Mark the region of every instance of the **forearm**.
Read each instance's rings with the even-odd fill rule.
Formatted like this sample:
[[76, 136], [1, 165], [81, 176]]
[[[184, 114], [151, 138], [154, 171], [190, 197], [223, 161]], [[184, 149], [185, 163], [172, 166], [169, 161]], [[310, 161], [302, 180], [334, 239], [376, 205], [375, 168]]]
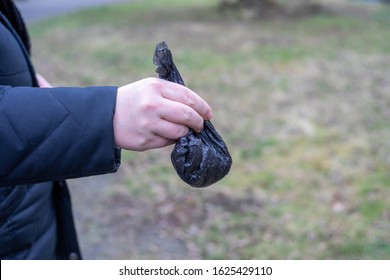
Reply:
[[14, 88], [0, 86], [0, 145], [0, 186], [57, 180], [115, 172], [119, 166], [120, 152], [114, 146], [113, 118], [115, 109], [117, 88], [113, 87], [78, 88], [55, 88], [41, 89], [25, 87]]

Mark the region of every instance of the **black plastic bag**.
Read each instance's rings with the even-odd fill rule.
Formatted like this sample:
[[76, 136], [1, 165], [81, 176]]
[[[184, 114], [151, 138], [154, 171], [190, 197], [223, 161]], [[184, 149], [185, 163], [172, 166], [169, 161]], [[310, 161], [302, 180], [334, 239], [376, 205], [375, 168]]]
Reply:
[[[208, 186], [218, 181], [228, 174], [232, 163], [232, 159], [230, 155], [227, 147], [220, 135], [219, 135], [210, 121], [205, 121], [203, 130], [199, 133], [197, 133], [191, 129], [188, 134], [177, 141], [171, 155], [171, 160], [173, 165], [181, 179], [193, 187], [199, 188]], [[157, 67], [156, 71], [160, 78], [183, 85], [185, 84], [179, 73], [173, 61], [171, 52], [165, 42], [158, 43], [153, 57], [153, 62]]]

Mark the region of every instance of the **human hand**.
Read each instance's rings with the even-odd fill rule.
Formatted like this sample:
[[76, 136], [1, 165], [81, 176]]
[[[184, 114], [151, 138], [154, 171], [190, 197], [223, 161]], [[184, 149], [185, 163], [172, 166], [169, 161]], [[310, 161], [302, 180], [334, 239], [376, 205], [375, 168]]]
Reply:
[[52, 86], [43, 76], [38, 73], [36, 73], [36, 78], [38, 82], [39, 87], [42, 88], [51, 88]]
[[199, 133], [203, 128], [204, 119], [209, 120], [212, 116], [212, 112], [210, 107], [204, 100], [191, 90], [181, 85], [156, 78], [147, 78], [119, 88], [117, 94], [116, 108], [114, 118], [114, 129], [115, 145], [125, 149], [137, 151], [143, 151], [149, 149], [164, 147], [173, 143], [179, 138], [187, 134], [190, 127]]

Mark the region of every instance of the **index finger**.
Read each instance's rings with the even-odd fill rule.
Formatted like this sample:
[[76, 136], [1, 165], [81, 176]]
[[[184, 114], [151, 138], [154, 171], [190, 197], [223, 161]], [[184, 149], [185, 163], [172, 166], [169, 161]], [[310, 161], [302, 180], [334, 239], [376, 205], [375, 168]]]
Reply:
[[212, 111], [210, 106], [198, 95], [187, 87], [171, 82], [166, 82], [170, 84], [168, 84], [161, 89], [161, 93], [163, 97], [186, 105], [192, 108], [201, 116], [206, 120], [210, 120], [212, 117]]

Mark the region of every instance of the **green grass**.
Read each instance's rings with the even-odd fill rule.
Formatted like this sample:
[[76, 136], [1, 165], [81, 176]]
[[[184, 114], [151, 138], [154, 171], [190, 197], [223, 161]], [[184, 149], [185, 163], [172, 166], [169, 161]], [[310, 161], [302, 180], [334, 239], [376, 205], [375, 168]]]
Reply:
[[[230, 259], [390, 259], [390, 227], [390, 193], [389, 96], [390, 46], [389, 11], [384, 8], [357, 18], [347, 13], [326, 14], [298, 19], [266, 20], [245, 20], [236, 15], [221, 14], [215, 6], [218, 1], [160, 1], [145, 0], [132, 3], [90, 10], [36, 24], [32, 27], [33, 57], [37, 69], [56, 85], [121, 85], [148, 76], [155, 76], [152, 56], [156, 42], [165, 40], [171, 48], [176, 63], [186, 83], [210, 103], [214, 111], [213, 123], [226, 142], [233, 157], [232, 170], [226, 178], [209, 189], [195, 191], [180, 181], [170, 163], [170, 148], [142, 153], [123, 152], [122, 169], [126, 170], [125, 178], [121, 184], [128, 189], [133, 208], [142, 209], [138, 227], [158, 227], [160, 236], [169, 236], [184, 243], [183, 258]], [[156, 251], [136, 251], [138, 244], [133, 244], [137, 258], [156, 258]]]

